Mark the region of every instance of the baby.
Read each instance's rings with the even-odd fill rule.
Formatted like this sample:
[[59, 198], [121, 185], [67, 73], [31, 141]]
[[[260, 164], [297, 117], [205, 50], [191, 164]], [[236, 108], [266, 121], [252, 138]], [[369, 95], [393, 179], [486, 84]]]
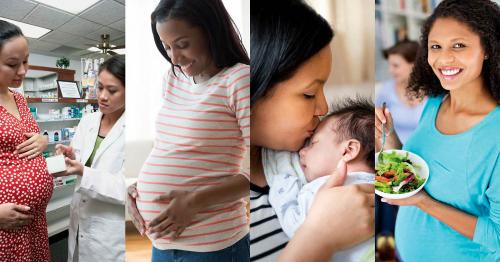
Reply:
[[[269, 201], [276, 213], [284, 232], [291, 238], [303, 222], [318, 190], [335, 170], [340, 158], [346, 162], [348, 174], [344, 185], [363, 183], [373, 183], [374, 177], [374, 107], [370, 102], [361, 99], [347, 100], [322, 120], [308, 144], [298, 152], [278, 151], [263, 149], [263, 164], [267, 182], [270, 187], [269, 196]], [[348, 250], [337, 253], [334, 257], [334, 261], [374, 261], [374, 239], [370, 239]], [[341, 216], [331, 219], [342, 219]]]

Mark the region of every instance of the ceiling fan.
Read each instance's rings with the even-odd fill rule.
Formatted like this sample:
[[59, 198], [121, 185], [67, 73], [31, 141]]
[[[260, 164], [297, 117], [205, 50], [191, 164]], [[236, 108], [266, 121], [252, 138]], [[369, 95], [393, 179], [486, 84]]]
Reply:
[[97, 45], [93, 45], [93, 46], [95, 50], [94, 52], [100, 52], [98, 53], [113, 55], [117, 54], [117, 52], [112, 51], [116, 49], [121, 49], [125, 48], [125, 45], [121, 45], [117, 46], [110, 44], [110, 35], [108, 34], [101, 34], [101, 40]]
[[110, 45], [110, 38], [109, 34], [102, 34], [101, 37], [101, 43], [99, 43], [96, 47], [100, 49], [102, 52], [103, 53], [107, 53], [111, 55], [113, 55], [117, 54], [117, 53], [111, 50], [117, 49], [121, 49], [125, 48], [125, 45], [116, 46]]

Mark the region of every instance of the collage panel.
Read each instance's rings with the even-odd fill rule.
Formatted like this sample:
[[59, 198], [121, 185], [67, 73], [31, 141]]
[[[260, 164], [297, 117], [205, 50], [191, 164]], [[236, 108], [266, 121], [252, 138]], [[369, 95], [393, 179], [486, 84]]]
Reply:
[[0, 1], [0, 247], [0, 261], [125, 261], [125, 233], [124, 235], [126, 189], [123, 169], [125, 137], [125, 59], [124, 55], [125, 35], [125, 1], [98, 0], [73, 2], [37, 1], [8, 1]]
[[127, 94], [128, 115], [126, 176], [129, 187], [127, 234], [127, 261], [249, 261], [249, 220], [247, 212], [249, 185], [248, 151], [250, 136], [250, 124], [249, 13], [249, 1], [231, 1], [166, 0], [142, 2], [127, 2], [127, 48], [141, 51], [128, 53], [129, 63], [127, 69], [133, 72], [128, 83], [136, 87]]
[[341, 262], [500, 261], [500, 107], [499, 76], [500, 0], [272, 0], [88, 0], [70, 1], [48, 0], [0, 0], [0, 262], [151, 261], [328, 261]]
[[374, 43], [374, 5], [367, 5], [365, 1], [259, 1], [251, 1], [251, 95], [252, 107], [251, 124], [250, 261], [375, 261], [374, 238], [374, 193], [373, 189], [374, 171], [374, 108], [372, 95], [374, 75], [373, 47]]
[[498, 261], [500, 244], [498, 212], [499, 186], [499, 135], [500, 111], [498, 89], [498, 54], [500, 22], [499, 1], [480, 0], [474, 1], [381, 1], [376, 1], [376, 78], [378, 83], [376, 87], [376, 182], [376, 246], [380, 261]]

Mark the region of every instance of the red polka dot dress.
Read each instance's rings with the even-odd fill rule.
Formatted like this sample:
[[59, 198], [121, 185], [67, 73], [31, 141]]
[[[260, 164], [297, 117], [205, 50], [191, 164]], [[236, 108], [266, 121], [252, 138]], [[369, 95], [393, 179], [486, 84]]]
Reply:
[[31, 208], [29, 212], [35, 217], [32, 223], [15, 230], [0, 230], [0, 261], [28, 261], [39, 262], [50, 261], [47, 225], [46, 220], [46, 208], [53, 191], [53, 180], [46, 170], [46, 163], [42, 155], [30, 160], [22, 159], [13, 154], [15, 147], [27, 139], [23, 134], [31, 132], [39, 133], [39, 127], [30, 113], [25, 98], [20, 94], [13, 92], [21, 118], [20, 121], [7, 111], [4, 107], [0, 106], [0, 204], [7, 203], [14, 203], [28, 206]]

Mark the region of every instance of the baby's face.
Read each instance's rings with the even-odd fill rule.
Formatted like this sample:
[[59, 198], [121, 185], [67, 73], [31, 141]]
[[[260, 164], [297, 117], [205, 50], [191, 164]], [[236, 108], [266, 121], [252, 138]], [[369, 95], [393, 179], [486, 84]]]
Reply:
[[309, 144], [302, 148], [299, 153], [300, 155], [300, 162], [306, 178], [308, 182], [322, 176], [331, 175], [333, 171], [335, 171], [338, 161], [342, 158], [343, 152], [343, 147], [341, 142], [337, 143], [337, 134], [331, 129], [331, 125], [336, 123], [336, 119], [333, 117], [321, 123], [310, 140]]

